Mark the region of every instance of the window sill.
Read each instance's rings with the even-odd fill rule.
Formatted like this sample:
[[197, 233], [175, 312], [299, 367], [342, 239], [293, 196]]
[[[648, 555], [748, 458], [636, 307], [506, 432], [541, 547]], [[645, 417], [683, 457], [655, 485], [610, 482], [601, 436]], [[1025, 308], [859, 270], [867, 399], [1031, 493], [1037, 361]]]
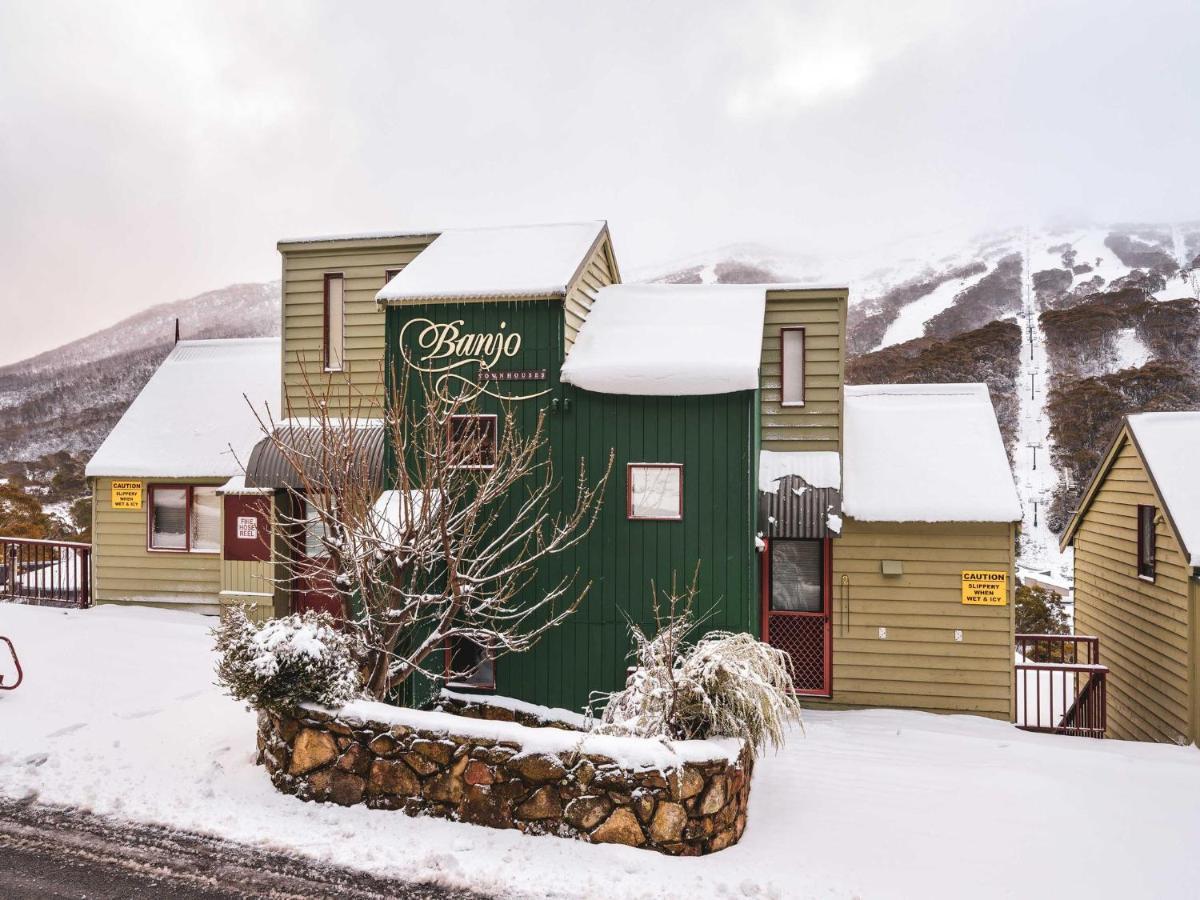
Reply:
[[805, 401], [780, 401], [780, 405], [787, 408], [799, 408], [805, 406]]
[[626, 520], [631, 521], [654, 522], [679, 522], [683, 521], [683, 516], [668, 517], [646, 516], [641, 516], [629, 515]]
[[1156, 576], [1149, 576], [1141, 574], [1138, 574], [1137, 578], [1144, 582], [1153, 584], [1156, 580]]

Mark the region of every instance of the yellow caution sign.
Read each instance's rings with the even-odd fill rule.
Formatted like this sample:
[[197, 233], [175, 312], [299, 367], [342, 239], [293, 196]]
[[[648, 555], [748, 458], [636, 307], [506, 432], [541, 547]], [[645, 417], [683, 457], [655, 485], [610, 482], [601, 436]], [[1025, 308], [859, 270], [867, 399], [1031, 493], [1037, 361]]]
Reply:
[[1009, 572], [1003, 571], [990, 571], [966, 570], [961, 572], [962, 582], [962, 603], [969, 605], [1002, 606], [1007, 605]]
[[113, 480], [111, 484], [111, 508], [122, 510], [141, 510], [143, 503], [143, 487], [141, 481], [121, 481]]

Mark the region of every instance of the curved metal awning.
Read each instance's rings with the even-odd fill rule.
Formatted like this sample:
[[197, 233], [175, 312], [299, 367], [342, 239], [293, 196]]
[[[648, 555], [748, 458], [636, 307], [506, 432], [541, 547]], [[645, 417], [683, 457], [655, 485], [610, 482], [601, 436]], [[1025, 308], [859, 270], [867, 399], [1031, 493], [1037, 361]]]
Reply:
[[[333, 427], [324, 432], [321, 427], [284, 425], [276, 428], [273, 437], [265, 437], [254, 446], [246, 466], [245, 487], [303, 490], [306, 482], [320, 481], [321, 459], [328, 453], [351, 454], [381, 485], [382, 481], [385, 440], [385, 428], [381, 423], [347, 428]], [[301, 459], [303, 471], [297, 471], [292, 459]], [[293, 452], [287, 455], [279, 445], [283, 441]]]

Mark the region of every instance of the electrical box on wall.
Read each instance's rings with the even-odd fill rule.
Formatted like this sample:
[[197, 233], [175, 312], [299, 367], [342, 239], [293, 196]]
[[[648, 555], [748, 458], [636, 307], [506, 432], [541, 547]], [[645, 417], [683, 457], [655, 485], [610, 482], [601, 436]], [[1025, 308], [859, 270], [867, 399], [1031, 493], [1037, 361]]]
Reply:
[[902, 561], [898, 560], [881, 560], [881, 567], [882, 575], [887, 576], [901, 576], [903, 573], [903, 568]]

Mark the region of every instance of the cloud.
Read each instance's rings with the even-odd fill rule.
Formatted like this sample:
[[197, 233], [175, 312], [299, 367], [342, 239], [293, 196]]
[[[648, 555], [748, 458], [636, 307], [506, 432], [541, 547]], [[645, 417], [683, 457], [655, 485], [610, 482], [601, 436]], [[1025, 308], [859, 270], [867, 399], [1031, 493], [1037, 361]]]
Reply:
[[832, 101], [854, 93], [867, 82], [873, 71], [871, 50], [863, 44], [840, 46], [828, 46], [776, 60], [768, 70], [748, 79], [736, 88], [730, 96], [728, 110], [734, 117], [763, 116]]

